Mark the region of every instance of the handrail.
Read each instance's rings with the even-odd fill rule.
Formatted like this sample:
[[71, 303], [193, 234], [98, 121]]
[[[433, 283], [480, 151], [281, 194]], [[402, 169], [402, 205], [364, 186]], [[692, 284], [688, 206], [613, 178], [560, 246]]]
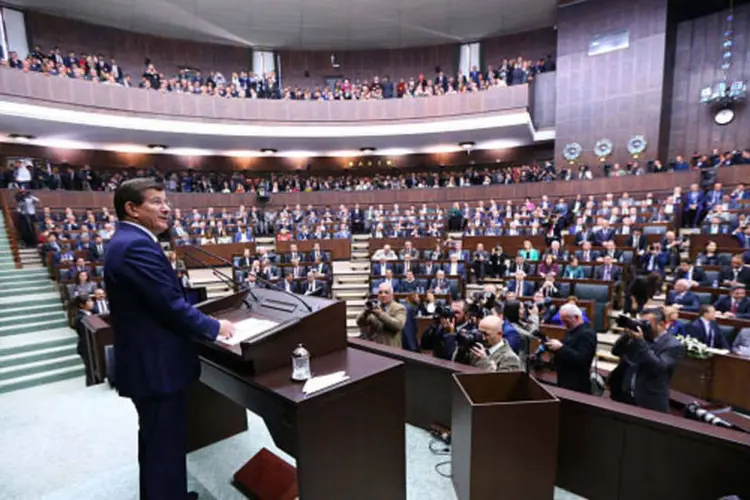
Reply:
[[18, 241], [18, 234], [15, 225], [15, 221], [13, 215], [10, 210], [7, 198], [9, 193], [6, 189], [0, 195], [0, 201], [2, 205], [2, 210], [5, 220], [5, 231], [10, 244], [11, 251], [16, 268], [21, 269], [21, 262]]

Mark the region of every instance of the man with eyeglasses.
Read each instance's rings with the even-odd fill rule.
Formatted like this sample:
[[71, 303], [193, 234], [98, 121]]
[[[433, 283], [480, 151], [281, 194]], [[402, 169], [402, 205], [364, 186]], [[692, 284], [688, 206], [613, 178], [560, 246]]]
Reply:
[[187, 447], [187, 388], [198, 380], [200, 367], [195, 341], [232, 338], [235, 326], [227, 320], [217, 320], [203, 314], [188, 303], [175, 273], [157, 240], [157, 236], [168, 229], [171, 211], [165, 196], [164, 186], [152, 178], [137, 178], [122, 183], [115, 192], [114, 204], [119, 222], [115, 233], [108, 245], [104, 266], [105, 283], [109, 298], [110, 319], [114, 333], [115, 365], [115, 383], [120, 396], [130, 398], [136, 407], [139, 419], [139, 443], [140, 499], [147, 500], [197, 498], [197, 493], [187, 493], [186, 451]]
[[377, 290], [378, 296], [378, 301], [376, 305], [369, 301], [364, 310], [357, 319], [357, 324], [360, 328], [362, 338], [393, 347], [402, 347], [402, 333], [406, 320], [406, 307], [394, 300], [393, 289], [387, 282], [380, 284]]
[[471, 364], [485, 371], [494, 372], [521, 371], [521, 365], [520, 360], [508, 343], [503, 337], [502, 333], [503, 325], [503, 318], [493, 315], [484, 318], [479, 322], [478, 329], [483, 338], [482, 346], [478, 344], [471, 348]]

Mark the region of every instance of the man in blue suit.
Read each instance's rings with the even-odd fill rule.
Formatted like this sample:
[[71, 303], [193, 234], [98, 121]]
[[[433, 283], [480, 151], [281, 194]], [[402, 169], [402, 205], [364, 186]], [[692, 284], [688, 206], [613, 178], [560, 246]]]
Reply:
[[186, 451], [187, 427], [186, 390], [198, 379], [200, 368], [195, 342], [199, 339], [212, 341], [218, 337], [231, 338], [234, 328], [233, 324], [225, 320], [217, 320], [203, 314], [188, 303], [174, 271], [157, 241], [157, 236], [168, 229], [170, 212], [162, 184], [152, 179], [138, 178], [121, 183], [116, 192], [113, 200], [120, 223], [105, 252], [105, 280], [110, 306], [110, 318], [114, 333], [116, 387], [120, 395], [133, 401], [139, 416], [139, 437], [140, 499], [147, 500], [197, 498], [197, 494], [187, 492]]
[[715, 320], [716, 312], [713, 306], [709, 305], [703, 305], [700, 309], [699, 318], [690, 323], [687, 328], [688, 335], [703, 343], [709, 347], [719, 349], [730, 349], [730, 343], [719, 328]]
[[691, 184], [689, 192], [685, 194], [685, 198], [684, 202], [685, 210], [683, 216], [683, 226], [690, 227], [695, 227], [700, 219], [700, 217], [704, 202], [704, 198], [703, 193], [700, 192], [698, 184]]
[[680, 308], [681, 310], [691, 312], [698, 312], [700, 308], [700, 301], [698, 297], [695, 293], [689, 291], [689, 282], [685, 279], [680, 279], [676, 281], [673, 291], [668, 292], [665, 303], [668, 306], [672, 305]]

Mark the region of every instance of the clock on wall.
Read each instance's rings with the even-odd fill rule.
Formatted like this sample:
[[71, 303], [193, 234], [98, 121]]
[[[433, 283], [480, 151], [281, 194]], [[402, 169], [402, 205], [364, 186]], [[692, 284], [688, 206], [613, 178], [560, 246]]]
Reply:
[[715, 113], [714, 118], [715, 123], [722, 126], [727, 125], [733, 121], [735, 117], [735, 113], [732, 109], [728, 108], [722, 108]]

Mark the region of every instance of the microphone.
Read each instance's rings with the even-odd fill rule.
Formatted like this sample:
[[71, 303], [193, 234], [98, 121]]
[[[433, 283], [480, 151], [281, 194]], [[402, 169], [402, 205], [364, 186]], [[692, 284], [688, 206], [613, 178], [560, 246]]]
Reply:
[[[287, 295], [292, 297], [306, 308], [308, 312], [314, 312], [313, 308], [304, 300], [298, 295], [287, 291], [283, 288], [277, 288], [275, 284], [255, 274], [256, 280], [269, 287], [277, 290]], [[194, 249], [226, 264], [234, 268], [234, 264], [228, 260], [220, 256], [206, 250], [199, 246], [190, 246], [191, 249]], [[258, 301], [257, 297], [248, 289], [251, 294]]]
[[[198, 263], [211, 269], [213, 275], [219, 279], [223, 283], [230, 288], [235, 291], [237, 290], [237, 285], [234, 280], [223, 272], [212, 267], [203, 259], [192, 254], [186, 251], [184, 255], [189, 257], [198, 262]], [[255, 301], [259, 303], [259, 298], [250, 289], [246, 289]], [[246, 298], [242, 301], [251, 311], [252, 305]], [[187, 246], [190, 248], [197, 248], [192, 246]]]

